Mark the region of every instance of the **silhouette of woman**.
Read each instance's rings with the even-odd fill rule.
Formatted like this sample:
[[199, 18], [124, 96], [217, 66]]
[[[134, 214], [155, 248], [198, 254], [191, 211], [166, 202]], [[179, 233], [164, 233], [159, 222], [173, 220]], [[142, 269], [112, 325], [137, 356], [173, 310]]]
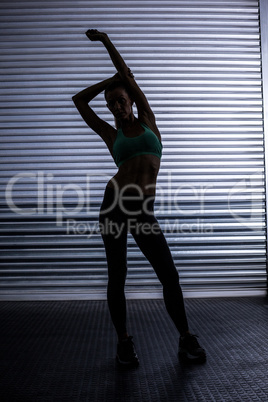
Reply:
[[[156, 124], [155, 116], [144, 94], [137, 84], [132, 73], [106, 33], [102, 33], [97, 30], [87, 30], [86, 35], [92, 41], [99, 41], [105, 46], [117, 71], [114, 76], [83, 90], [72, 98], [82, 117], [91, 129], [101, 137], [107, 146], [118, 168], [118, 172], [107, 184], [101, 208], [99, 221], [106, 252], [108, 268], [108, 278], [107, 297], [110, 314], [118, 336], [117, 352], [116, 357], [118, 364], [125, 366], [138, 366], [139, 362], [132, 336], [128, 335], [126, 323], [126, 303], [124, 290], [127, 271], [127, 232], [131, 233], [140, 249], [152, 266], [163, 287], [163, 295], [166, 308], [180, 334], [179, 345], [179, 358], [201, 362], [206, 361], [206, 355], [204, 350], [199, 344], [195, 336], [189, 332], [183, 297], [179, 281], [179, 276], [163, 233], [154, 215], [154, 202], [157, 178], [162, 152], [161, 136]], [[108, 108], [115, 118], [116, 129], [97, 116], [88, 103], [104, 90]], [[133, 114], [133, 103], [136, 104], [138, 118]]]

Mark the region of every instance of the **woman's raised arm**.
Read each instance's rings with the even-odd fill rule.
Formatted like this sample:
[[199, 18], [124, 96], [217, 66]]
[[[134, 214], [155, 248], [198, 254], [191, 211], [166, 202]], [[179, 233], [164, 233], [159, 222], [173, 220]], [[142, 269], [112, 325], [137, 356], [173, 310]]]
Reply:
[[153, 125], [155, 122], [155, 118], [146, 97], [136, 82], [133, 75], [122, 57], [111, 41], [106, 33], [100, 32], [97, 30], [88, 30], [86, 33], [87, 37], [92, 41], [101, 41], [107, 50], [114, 65], [118, 72], [121, 79], [129, 89], [133, 97], [133, 100], [137, 106], [138, 114], [139, 119], [145, 121], [143, 122], [150, 121]]

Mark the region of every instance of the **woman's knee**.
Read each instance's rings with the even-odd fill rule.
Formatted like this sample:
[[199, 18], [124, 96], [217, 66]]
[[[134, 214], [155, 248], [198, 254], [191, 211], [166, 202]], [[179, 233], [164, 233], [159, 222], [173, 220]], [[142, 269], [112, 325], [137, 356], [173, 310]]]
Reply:
[[121, 280], [122, 281], [118, 281], [108, 280], [107, 290], [107, 294], [108, 302], [119, 301], [123, 301], [121, 300], [125, 298], [125, 281]]
[[161, 275], [159, 275], [159, 279], [164, 288], [169, 289], [171, 289], [178, 286], [179, 284], [179, 275], [177, 270], [174, 266], [174, 269]]
[[127, 270], [125, 269], [118, 272], [113, 272], [113, 270], [109, 270], [108, 275], [108, 286], [113, 288], [114, 289], [119, 289], [124, 288], [126, 279]]

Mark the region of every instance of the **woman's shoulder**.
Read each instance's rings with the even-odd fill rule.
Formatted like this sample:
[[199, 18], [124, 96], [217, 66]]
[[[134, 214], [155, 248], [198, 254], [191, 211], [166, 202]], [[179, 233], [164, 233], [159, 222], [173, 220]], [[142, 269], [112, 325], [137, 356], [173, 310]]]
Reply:
[[159, 139], [161, 142], [161, 135], [158, 128], [156, 123], [155, 120], [148, 119], [144, 118], [138, 118], [139, 122], [141, 125], [145, 125], [147, 127], [152, 131], [154, 132], [154, 133]]

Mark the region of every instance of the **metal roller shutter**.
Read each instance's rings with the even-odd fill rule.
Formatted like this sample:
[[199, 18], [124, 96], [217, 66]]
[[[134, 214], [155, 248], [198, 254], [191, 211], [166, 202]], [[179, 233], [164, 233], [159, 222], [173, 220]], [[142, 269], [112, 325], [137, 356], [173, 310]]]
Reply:
[[[89, 28], [97, 28], [107, 32], [131, 68], [137, 81], [146, 94], [155, 113], [163, 139], [163, 156], [158, 183], [156, 213], [165, 233], [180, 274], [183, 291], [191, 293], [263, 290], [265, 286], [266, 239], [265, 220], [264, 142], [259, 7], [258, 1], [249, 0], [177, 1], [97, 0], [73, 2], [68, 0], [50, 1], [1, 1], [1, 152], [2, 260], [0, 264], [2, 298], [37, 297], [105, 297], [106, 277], [105, 253], [97, 227], [98, 212], [106, 182], [116, 171], [114, 162], [100, 139], [83, 123], [70, 98], [80, 90], [116, 73], [102, 44], [89, 42], [83, 33]], [[128, 295], [142, 294], [148, 298], [162, 291], [153, 270], [129, 237], [129, 270], [127, 284]], [[92, 103], [93, 108], [104, 119], [113, 124], [101, 94]]]

